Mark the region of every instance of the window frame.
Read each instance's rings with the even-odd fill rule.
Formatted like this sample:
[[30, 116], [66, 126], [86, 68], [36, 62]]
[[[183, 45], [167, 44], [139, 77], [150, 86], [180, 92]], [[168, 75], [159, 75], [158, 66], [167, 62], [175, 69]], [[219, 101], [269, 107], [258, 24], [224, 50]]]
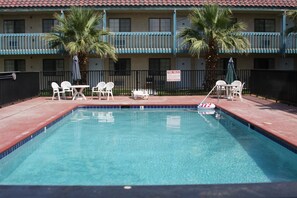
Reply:
[[[131, 18], [109, 18], [108, 21], [108, 25], [111, 32], [131, 32]], [[118, 20], [118, 29], [120, 30], [116, 31], [112, 31], [110, 26], [111, 24], [111, 20]], [[127, 20], [129, 21], [129, 25], [128, 29], [130, 30], [126, 31], [122, 31], [123, 26], [120, 25], [122, 24], [121, 21], [124, 21], [122, 20]]]
[[[42, 65], [43, 76], [60, 76], [64, 75], [64, 63], [65, 65], [64, 59], [43, 59], [43, 67]], [[52, 64], [52, 70], [49, 70], [45, 69], [45, 63], [46, 61], [50, 61], [55, 62], [53, 66]], [[61, 60], [62, 66], [59, 65], [59, 63]]]
[[[58, 24], [58, 21], [55, 19], [45, 18], [47, 19], [42, 19], [42, 32], [44, 33], [48, 33], [53, 32], [53, 27]], [[52, 30], [48, 31], [44, 30], [46, 29], [45, 26], [45, 21], [52, 21], [52, 22], [51, 26], [52, 24], [51, 29]]]
[[[230, 58], [220, 58], [218, 62], [217, 68], [217, 72], [216, 74], [218, 78], [219, 79], [220, 79], [227, 74], [228, 66], [228, 65]], [[234, 69], [237, 70], [237, 58], [231, 58], [233, 59]]]
[[[271, 18], [255, 18], [254, 21], [254, 31], [257, 32], [275, 32], [276, 30], [276, 23], [275, 19]], [[266, 29], [266, 25], [267, 21], [272, 21], [273, 23], [273, 31], [267, 31]], [[257, 21], [263, 21], [263, 27], [261, 27], [265, 30], [261, 31], [258, 31], [257, 29], [258, 25], [257, 27]]]
[[[4, 59], [4, 70], [5, 72], [14, 71], [19, 71], [23, 72], [26, 71], [26, 60], [24, 59]], [[5, 69], [9, 66], [7, 66], [7, 62], [10, 62], [8, 61], [13, 61], [13, 65], [14, 69], [13, 70], [9, 70]], [[18, 68], [20, 67], [23, 67], [23, 69]]]
[[[149, 58], [149, 69], [148, 74], [151, 76], [164, 76], [166, 75], [166, 71], [169, 70], [170, 70], [171, 66], [171, 59], [169, 58]], [[168, 61], [169, 66], [165, 66], [165, 69], [160, 68], [162, 67], [162, 60], [164, 61]], [[154, 66], [152, 64], [158, 64]]]
[[[3, 33], [25, 33], [25, 20], [23, 19], [10, 19], [6, 20], [3, 20]], [[11, 32], [7, 32], [6, 29], [7, 29], [6, 26], [7, 22], [13, 22], [13, 31]], [[24, 26], [19, 29], [23, 28], [22, 31], [16, 31], [17, 22], [24, 22], [20, 25]]]
[[[254, 58], [254, 69], [274, 69], [275, 67], [275, 58]], [[265, 61], [269, 62], [268, 63], [268, 65], [267, 68], [265, 64], [263, 64], [264, 60]], [[258, 63], [256, 64], [257, 61], [260, 61], [260, 62], [260, 63]], [[265, 67], [260, 67], [263, 66], [264, 66], [265, 65]], [[261, 64], [261, 62], [261, 60], [262, 62]]]
[[[171, 18], [149, 18], [148, 27], [149, 32], [170, 32], [172, 31]], [[151, 28], [151, 20], [158, 20], [158, 31], [152, 31]], [[161, 21], [164, 20], [169, 20], [169, 31], [163, 31], [162, 29], [163, 25], [162, 27], [162, 23]]]
[[[131, 58], [120, 58], [116, 61], [118, 62], [115, 62], [111, 59], [109, 59], [109, 62], [110, 76], [130, 76], [131, 74]], [[123, 70], [123, 64], [125, 68]]]

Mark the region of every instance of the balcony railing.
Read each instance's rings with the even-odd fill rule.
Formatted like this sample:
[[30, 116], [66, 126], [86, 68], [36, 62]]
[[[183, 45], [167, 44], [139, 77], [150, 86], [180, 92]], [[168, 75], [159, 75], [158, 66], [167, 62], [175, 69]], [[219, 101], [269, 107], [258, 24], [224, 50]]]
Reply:
[[45, 34], [43, 33], [15, 33], [13, 34], [0, 34], [0, 54], [4, 55], [17, 54], [56, 54], [60, 53], [61, 48], [57, 48], [55, 49], [51, 48], [49, 43], [45, 38]]
[[226, 51], [221, 50], [221, 53], [280, 53], [281, 49], [281, 37], [280, 33], [270, 32], [242, 32], [242, 34], [249, 42], [250, 43], [250, 47], [243, 51], [237, 50], [224, 50]]
[[115, 33], [112, 33], [108, 38], [108, 42], [114, 46], [115, 46], [117, 54], [118, 53], [168, 53], [172, 53], [172, 36], [171, 32], [119, 32]]
[[292, 54], [296, 54], [297, 52], [297, 33], [290, 33], [286, 38], [286, 46], [285, 53]]
[[[174, 53], [173, 36], [171, 32], [116, 32], [107, 37], [106, 41], [112, 44], [116, 49], [116, 53], [120, 54], [161, 53]], [[45, 38], [45, 33], [25, 33], [23, 34], [0, 34], [0, 55], [32, 54], [58, 54], [63, 52], [62, 48], [51, 49], [49, 42]], [[243, 51], [233, 50], [221, 50], [220, 53], [278, 53], [282, 52], [289, 53], [297, 53], [297, 33], [291, 33], [286, 38], [286, 49], [283, 51], [282, 38], [280, 33], [254, 32], [243, 32], [242, 34], [248, 39], [251, 44], [249, 48]], [[181, 46], [182, 39], [176, 38], [177, 41], [175, 51], [178, 53], [187, 53], [187, 46]]]

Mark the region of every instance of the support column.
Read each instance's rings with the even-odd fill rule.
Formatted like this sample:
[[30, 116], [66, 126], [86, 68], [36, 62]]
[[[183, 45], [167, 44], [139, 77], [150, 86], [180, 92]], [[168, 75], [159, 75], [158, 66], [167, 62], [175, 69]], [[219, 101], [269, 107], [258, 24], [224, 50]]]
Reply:
[[[102, 29], [103, 27], [103, 31], [106, 31], [106, 22], [107, 18], [106, 15], [106, 11], [104, 8], [103, 12], [103, 16], [102, 21], [103, 25]], [[103, 36], [103, 41], [106, 42], [107, 40], [107, 36], [105, 36], [107, 35]]]
[[281, 48], [282, 47], [281, 51], [284, 55], [285, 54], [286, 44], [286, 11], [284, 11], [282, 17], [282, 44]]
[[106, 30], [106, 21], [107, 19], [106, 14], [106, 10], [103, 10], [103, 30]]
[[176, 9], [174, 9], [173, 16], [173, 37], [172, 42], [173, 40], [173, 44], [172, 47], [173, 45], [172, 50], [173, 54], [176, 55]]

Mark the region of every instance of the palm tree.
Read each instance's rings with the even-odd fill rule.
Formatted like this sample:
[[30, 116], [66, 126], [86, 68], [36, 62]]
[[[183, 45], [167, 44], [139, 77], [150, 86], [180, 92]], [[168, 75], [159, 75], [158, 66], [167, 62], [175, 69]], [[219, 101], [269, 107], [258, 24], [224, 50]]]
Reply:
[[[107, 56], [111, 57], [114, 61], [118, 60], [115, 54], [115, 48], [108, 43], [103, 40], [103, 36], [109, 35], [109, 32], [99, 29], [99, 24], [102, 18], [102, 15], [92, 10], [74, 7], [72, 7], [67, 15], [63, 16], [64, 15], [55, 14], [54, 17], [58, 20], [58, 25], [54, 26], [52, 33], [47, 34], [46, 38], [51, 44], [52, 48], [62, 45], [67, 52], [72, 56], [77, 55], [79, 59], [79, 63], [81, 71], [86, 71], [88, 63], [88, 55], [93, 54], [98, 56], [101, 58]], [[85, 83], [86, 79], [86, 74], [83, 73], [82, 78], [82, 82]]]
[[222, 9], [215, 5], [206, 5], [201, 9], [194, 9], [189, 15], [191, 22], [191, 28], [185, 28], [178, 36], [184, 38], [183, 44], [189, 45], [189, 52], [194, 56], [199, 56], [203, 53], [205, 57], [206, 63], [206, 74], [205, 89], [210, 90], [214, 85], [216, 80], [216, 76], [215, 72], [219, 58], [219, 49], [228, 50], [233, 49], [242, 50], [246, 49], [249, 45], [248, 40], [242, 36], [239, 32], [246, 29], [246, 25], [241, 22], [234, 22], [232, 17], [232, 13], [230, 9]]
[[295, 25], [292, 27], [287, 29], [286, 32], [288, 34], [293, 32], [297, 32], [297, 10], [291, 10], [293, 11], [288, 11], [287, 14], [288, 17], [293, 20], [293, 21]]

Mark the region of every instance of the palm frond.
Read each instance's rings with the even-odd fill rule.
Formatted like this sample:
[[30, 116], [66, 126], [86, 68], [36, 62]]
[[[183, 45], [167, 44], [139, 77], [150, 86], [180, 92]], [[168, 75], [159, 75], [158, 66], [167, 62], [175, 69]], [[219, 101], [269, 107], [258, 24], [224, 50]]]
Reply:
[[184, 45], [190, 45], [189, 51], [192, 55], [195, 54], [199, 56], [202, 52], [207, 52], [211, 49], [213, 53], [217, 54], [217, 52], [212, 50], [226, 49], [238, 49], [243, 50], [249, 47], [249, 43], [247, 39], [242, 36], [239, 32], [240, 32], [246, 29], [246, 24], [240, 22], [234, 23], [232, 19], [232, 13], [230, 9], [223, 9], [216, 5], [207, 5], [200, 9], [195, 9], [189, 14], [189, 18], [191, 21], [191, 28], [185, 28], [178, 36], [184, 39], [182, 43]]
[[115, 48], [108, 43], [103, 41], [102, 37], [109, 35], [109, 32], [98, 28], [99, 27], [99, 23], [102, 19], [102, 15], [94, 10], [75, 7], [72, 7], [68, 13], [63, 17], [57, 14], [54, 15], [58, 22], [58, 25], [55, 26], [53, 33], [47, 34], [46, 39], [52, 43], [52, 47], [55, 47], [61, 44], [67, 52], [71, 55], [80, 54], [95, 54], [101, 57], [109, 56], [116, 60]]
[[287, 14], [288, 18], [289, 18], [294, 22], [294, 26], [287, 29], [286, 32], [287, 36], [289, 33], [297, 32], [297, 10], [291, 10], [293, 11], [288, 11]]

